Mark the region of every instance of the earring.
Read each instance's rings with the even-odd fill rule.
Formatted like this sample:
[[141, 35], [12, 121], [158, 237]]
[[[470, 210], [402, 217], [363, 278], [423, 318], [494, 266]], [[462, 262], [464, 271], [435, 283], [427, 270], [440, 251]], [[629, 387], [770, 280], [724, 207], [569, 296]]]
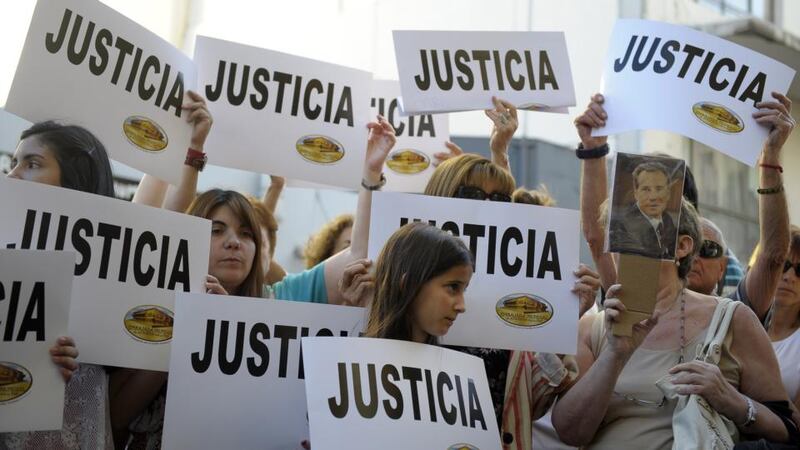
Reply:
[[680, 260], [676, 258], [674, 261], [676, 267], [680, 267]]

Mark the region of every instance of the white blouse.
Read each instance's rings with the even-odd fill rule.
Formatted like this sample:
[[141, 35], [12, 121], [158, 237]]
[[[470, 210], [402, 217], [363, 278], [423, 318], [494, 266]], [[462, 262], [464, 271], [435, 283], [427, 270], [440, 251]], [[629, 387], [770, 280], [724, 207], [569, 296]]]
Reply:
[[780, 367], [782, 381], [791, 401], [795, 400], [800, 390], [800, 328], [791, 335], [783, 340], [772, 342]]

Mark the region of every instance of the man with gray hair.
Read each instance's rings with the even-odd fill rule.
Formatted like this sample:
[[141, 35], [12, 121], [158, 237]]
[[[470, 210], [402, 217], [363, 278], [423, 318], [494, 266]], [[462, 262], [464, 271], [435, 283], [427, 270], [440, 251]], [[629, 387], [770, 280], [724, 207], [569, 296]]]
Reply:
[[662, 163], [655, 161], [647, 161], [638, 165], [632, 172], [635, 203], [619, 211], [612, 210], [609, 238], [610, 252], [633, 253], [653, 258], [674, 259], [677, 229], [672, 218], [666, 211], [670, 195], [670, 177], [667, 169]]

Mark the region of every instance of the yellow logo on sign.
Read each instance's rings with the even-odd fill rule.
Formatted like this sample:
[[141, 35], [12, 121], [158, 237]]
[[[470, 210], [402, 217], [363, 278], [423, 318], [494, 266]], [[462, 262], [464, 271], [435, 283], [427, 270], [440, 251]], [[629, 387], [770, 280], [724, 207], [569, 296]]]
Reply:
[[25, 395], [31, 389], [32, 383], [32, 375], [25, 367], [11, 362], [0, 362], [0, 405], [14, 401]]
[[386, 164], [390, 169], [397, 173], [410, 175], [419, 173], [427, 169], [430, 165], [430, 160], [428, 156], [422, 152], [412, 149], [401, 149], [403, 150], [398, 150], [389, 155]]
[[693, 105], [692, 110], [695, 116], [703, 123], [719, 131], [727, 133], [738, 133], [744, 130], [744, 124], [741, 118], [733, 111], [721, 105], [708, 102], [701, 102]]
[[321, 164], [331, 164], [341, 160], [344, 156], [345, 152], [341, 144], [331, 138], [321, 135], [308, 135], [300, 138], [296, 143], [296, 150], [305, 160]]
[[125, 135], [130, 142], [141, 149], [150, 152], [159, 152], [164, 150], [168, 144], [168, 139], [166, 133], [162, 127], [152, 120], [142, 116], [131, 116], [126, 119], [123, 124], [123, 130]]
[[540, 297], [530, 294], [511, 294], [500, 299], [496, 305], [496, 313], [501, 319], [509, 324], [520, 327], [531, 328], [543, 325], [551, 320], [553, 313], [553, 309], [550, 303]]
[[479, 448], [475, 446], [469, 444], [463, 443], [458, 443], [460, 444], [455, 444], [450, 446], [447, 450], [479, 450]]
[[174, 320], [172, 311], [157, 305], [143, 305], [134, 308], [127, 312], [124, 319], [124, 324], [125, 328], [130, 335], [140, 341], [151, 343], [159, 343], [169, 341], [172, 337]]

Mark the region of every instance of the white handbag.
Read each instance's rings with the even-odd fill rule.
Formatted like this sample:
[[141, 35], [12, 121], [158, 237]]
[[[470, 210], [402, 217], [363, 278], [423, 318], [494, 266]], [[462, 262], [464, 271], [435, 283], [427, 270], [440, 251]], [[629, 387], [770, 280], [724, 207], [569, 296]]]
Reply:
[[[689, 396], [677, 394], [671, 380], [671, 375], [667, 375], [655, 383], [668, 399], [677, 399], [672, 421], [674, 438], [672, 450], [731, 450], [738, 439], [738, 429], [733, 422], [716, 411], [700, 396], [693, 394]], [[739, 303], [727, 298], [720, 298], [702, 346], [698, 346], [695, 359], [718, 366], [723, 342], [727, 334], [734, 312]]]

